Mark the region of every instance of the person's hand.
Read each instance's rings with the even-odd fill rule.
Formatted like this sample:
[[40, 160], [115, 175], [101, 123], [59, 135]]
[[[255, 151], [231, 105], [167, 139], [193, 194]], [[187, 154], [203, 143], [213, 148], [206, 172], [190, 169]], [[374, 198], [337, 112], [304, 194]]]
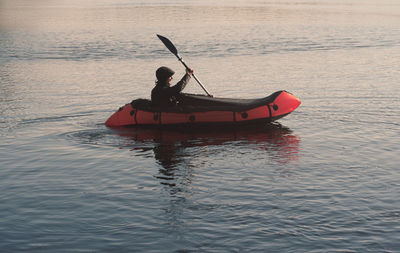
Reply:
[[193, 69], [189, 68], [188, 69], [187, 67], [186, 72], [188, 75], [193, 75], [194, 71]]

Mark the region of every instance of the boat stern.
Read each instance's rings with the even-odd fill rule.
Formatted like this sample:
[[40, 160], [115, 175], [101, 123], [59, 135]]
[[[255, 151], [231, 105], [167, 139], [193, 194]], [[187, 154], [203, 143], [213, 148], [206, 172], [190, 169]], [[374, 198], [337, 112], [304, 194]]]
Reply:
[[126, 105], [120, 108], [106, 120], [105, 125], [108, 127], [116, 127], [130, 125], [136, 124], [135, 117], [135, 111], [132, 106], [131, 104], [126, 104]]

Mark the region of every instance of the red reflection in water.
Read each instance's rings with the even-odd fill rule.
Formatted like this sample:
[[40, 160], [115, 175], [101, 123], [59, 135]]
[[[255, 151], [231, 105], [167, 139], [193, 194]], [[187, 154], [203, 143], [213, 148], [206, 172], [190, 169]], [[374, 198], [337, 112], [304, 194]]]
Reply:
[[132, 145], [131, 149], [138, 150], [153, 149], [156, 158], [164, 168], [171, 168], [179, 163], [179, 157], [182, 157], [186, 149], [191, 147], [214, 146], [226, 146], [231, 148], [247, 146], [251, 148], [266, 150], [274, 160], [280, 163], [288, 163], [298, 158], [300, 139], [288, 128], [283, 126], [278, 123], [272, 124], [223, 128], [219, 127], [215, 128], [185, 128], [185, 127], [170, 129], [172, 128], [120, 128], [114, 129], [119, 136], [126, 138], [126, 142], [134, 144], [141, 143], [151, 144], [152, 148], [140, 146]]

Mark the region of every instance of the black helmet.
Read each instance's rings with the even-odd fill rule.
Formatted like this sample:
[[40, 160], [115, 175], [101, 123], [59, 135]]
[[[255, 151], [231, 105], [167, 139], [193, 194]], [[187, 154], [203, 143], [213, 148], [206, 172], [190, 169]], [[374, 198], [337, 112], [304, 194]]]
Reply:
[[165, 81], [175, 73], [173, 70], [167, 67], [164, 66], [159, 68], [156, 71], [156, 76], [158, 81]]

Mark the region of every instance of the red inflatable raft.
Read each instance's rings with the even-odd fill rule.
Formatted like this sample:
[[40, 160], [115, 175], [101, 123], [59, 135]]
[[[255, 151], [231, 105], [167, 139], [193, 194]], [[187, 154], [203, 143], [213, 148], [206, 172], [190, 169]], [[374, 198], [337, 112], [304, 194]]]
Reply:
[[202, 95], [182, 94], [179, 100], [180, 102], [178, 106], [165, 108], [155, 107], [151, 105], [151, 101], [146, 99], [136, 99], [117, 110], [104, 124], [109, 127], [114, 127], [136, 125], [200, 125], [237, 125], [253, 123], [271, 122], [283, 117], [295, 110], [301, 103], [299, 99], [293, 95], [285, 91], [278, 91], [265, 98], [255, 99], [242, 99], [216, 98]]

